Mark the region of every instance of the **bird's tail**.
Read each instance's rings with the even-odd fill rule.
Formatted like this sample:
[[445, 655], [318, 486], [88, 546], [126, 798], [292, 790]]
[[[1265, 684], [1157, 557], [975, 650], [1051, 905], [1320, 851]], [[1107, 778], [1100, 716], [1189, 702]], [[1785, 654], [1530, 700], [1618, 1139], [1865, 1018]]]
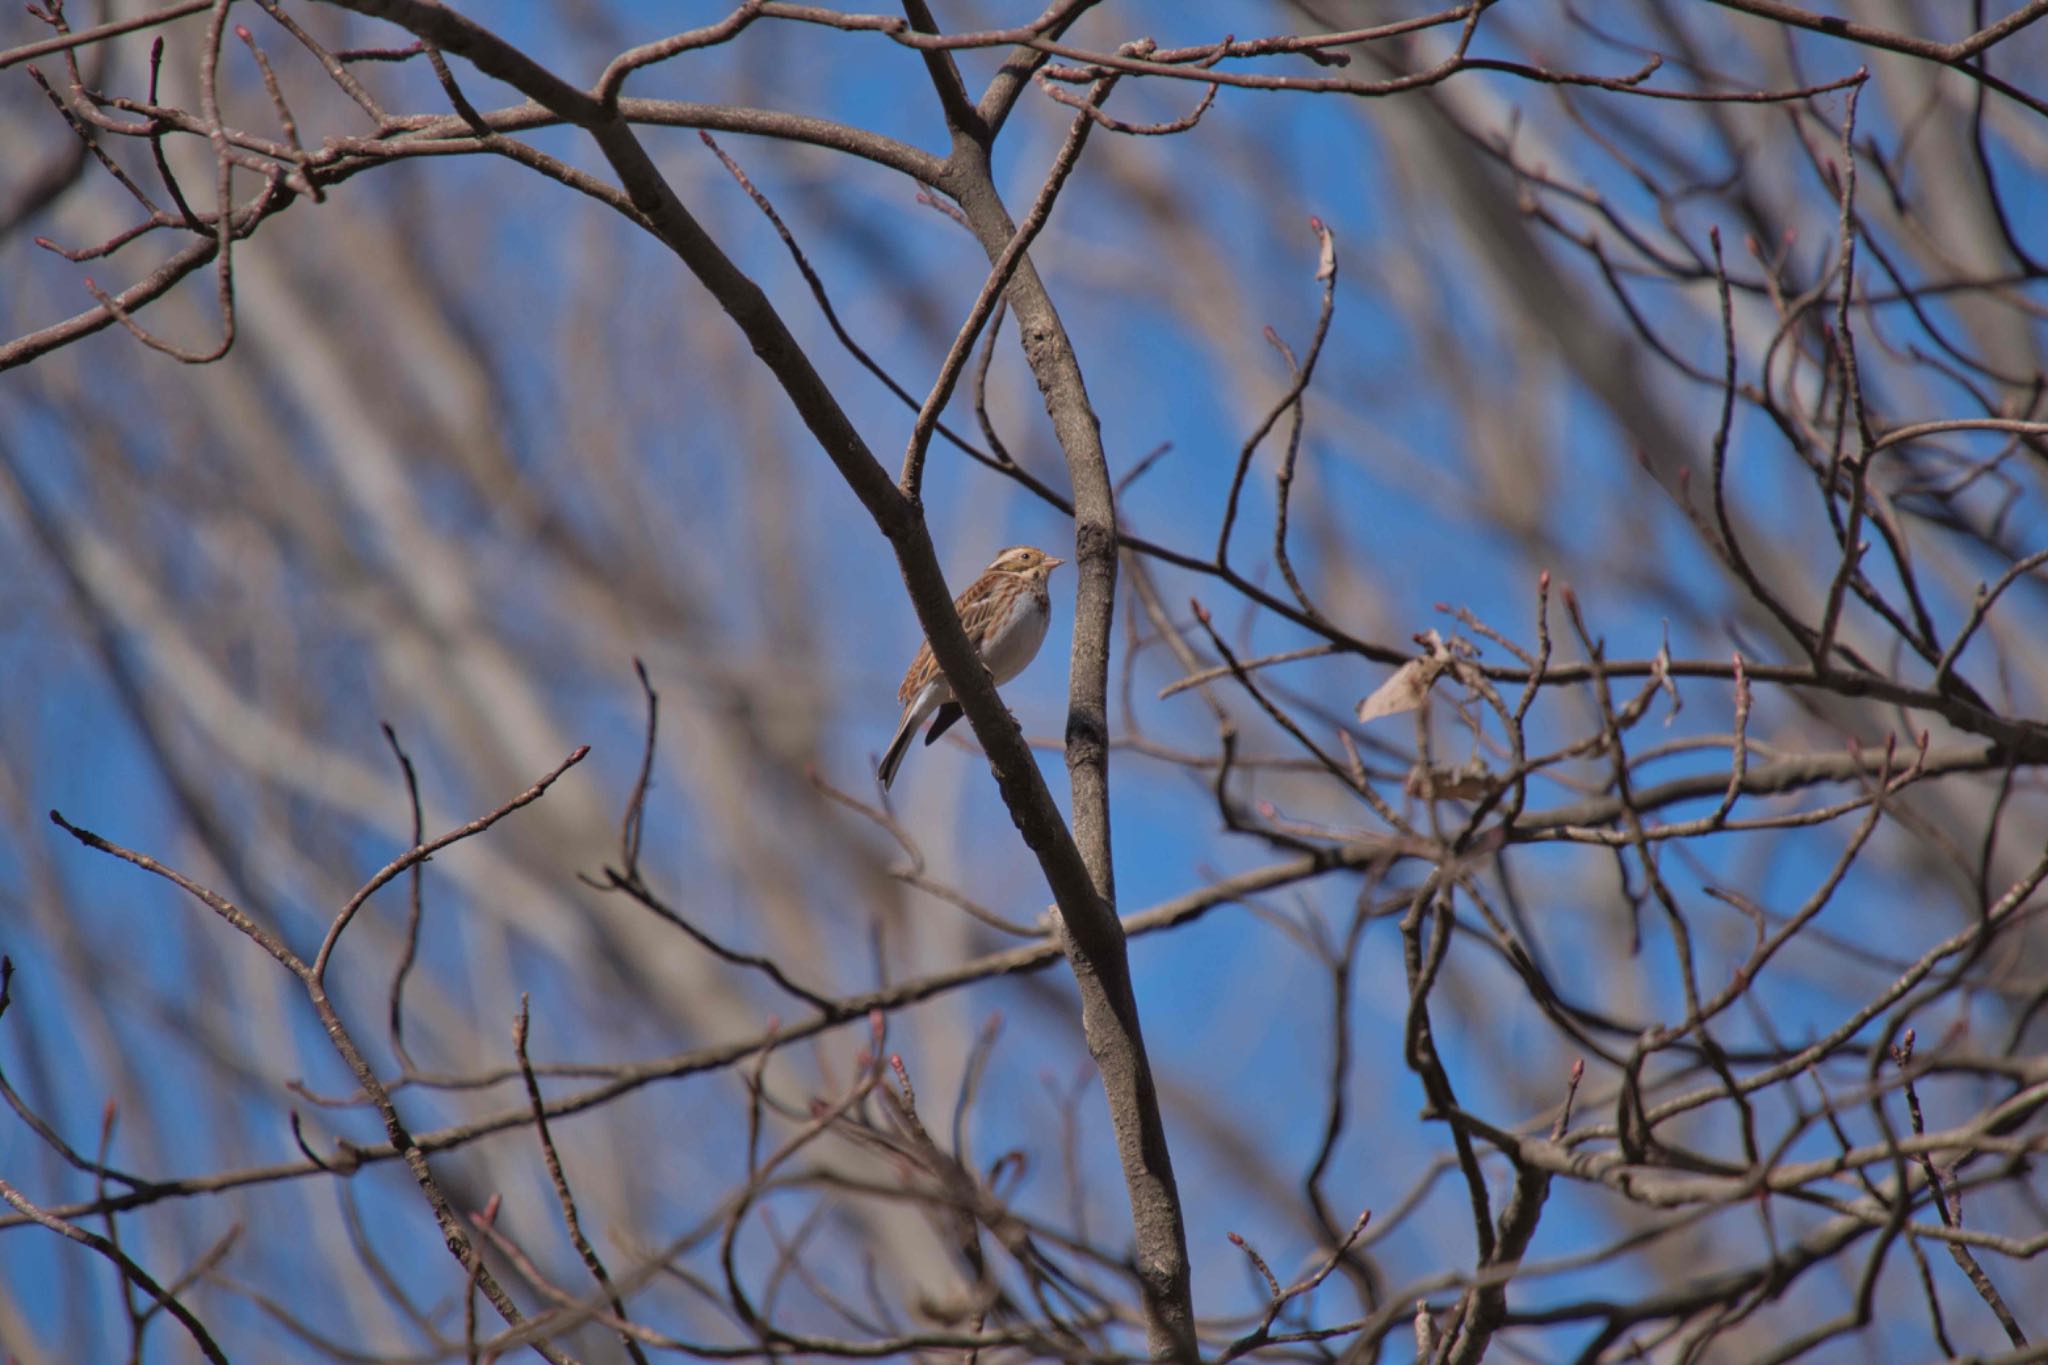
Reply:
[[907, 709], [879, 765], [878, 775], [885, 790], [891, 787], [919, 723], [925, 717], [913, 706]]
[[934, 714], [933, 724], [925, 733], [924, 746], [931, 746], [953, 725], [963, 717], [965, 711], [957, 702], [949, 701], [940, 705]]

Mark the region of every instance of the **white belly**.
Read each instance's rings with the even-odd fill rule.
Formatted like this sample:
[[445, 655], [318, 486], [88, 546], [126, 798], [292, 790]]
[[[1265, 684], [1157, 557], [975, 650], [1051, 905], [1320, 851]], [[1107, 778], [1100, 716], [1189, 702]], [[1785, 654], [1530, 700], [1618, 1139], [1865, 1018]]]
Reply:
[[997, 685], [1002, 685], [1017, 676], [1031, 661], [1041, 646], [1049, 624], [1049, 603], [1040, 602], [1036, 609], [1018, 613], [1012, 625], [992, 637], [982, 652], [982, 658]]

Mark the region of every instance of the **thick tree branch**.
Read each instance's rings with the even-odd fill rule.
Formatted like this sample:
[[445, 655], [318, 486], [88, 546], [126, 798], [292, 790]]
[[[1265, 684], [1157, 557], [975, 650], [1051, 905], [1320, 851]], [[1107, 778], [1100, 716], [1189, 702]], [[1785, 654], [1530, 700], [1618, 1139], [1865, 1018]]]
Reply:
[[[1157, 1356], [1193, 1360], [1197, 1353], [1183, 1212], [1131, 981], [1122, 928], [1116, 916], [1108, 786], [1107, 678], [1118, 563], [1114, 496], [1098, 423], [1073, 346], [1029, 254], [1017, 258], [1007, 297], [1026, 356], [1067, 463], [1072, 488], [1078, 585], [1070, 660], [1069, 710], [1065, 734], [1075, 838], [1101, 898], [1079, 919], [1062, 903], [1069, 955], [1082, 994], [1084, 1027], [1103, 1082], [1130, 1196], [1151, 1349]], [[992, 266], [1003, 264], [1018, 231], [995, 185], [986, 147], [957, 138], [943, 185], [959, 204]], [[1075, 155], [1094, 121], [1084, 112], [1074, 128]], [[1107, 82], [1097, 87], [1096, 102], [1107, 93]]]

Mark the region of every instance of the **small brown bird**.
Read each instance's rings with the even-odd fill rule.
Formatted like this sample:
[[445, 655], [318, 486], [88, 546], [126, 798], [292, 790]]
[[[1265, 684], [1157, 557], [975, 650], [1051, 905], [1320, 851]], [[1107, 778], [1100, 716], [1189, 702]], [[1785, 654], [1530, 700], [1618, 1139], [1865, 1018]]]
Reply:
[[[1034, 658], [1044, 639], [1050, 617], [1049, 574], [1065, 561], [1026, 545], [1002, 550], [980, 577], [957, 598], [953, 607], [998, 687], [1018, 675]], [[926, 641], [917, 652], [897, 693], [904, 707], [900, 724], [881, 762], [878, 773], [885, 789], [891, 786], [915, 731], [927, 718], [937, 714], [923, 741], [931, 745], [963, 714]]]

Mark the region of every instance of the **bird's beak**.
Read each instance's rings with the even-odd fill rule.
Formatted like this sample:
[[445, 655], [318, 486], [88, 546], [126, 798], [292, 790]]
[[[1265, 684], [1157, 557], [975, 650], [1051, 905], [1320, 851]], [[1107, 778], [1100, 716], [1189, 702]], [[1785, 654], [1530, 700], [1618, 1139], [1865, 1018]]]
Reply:
[[1043, 567], [1048, 573], [1052, 570], [1066, 563], [1065, 559], [1047, 556], [1043, 563]]

